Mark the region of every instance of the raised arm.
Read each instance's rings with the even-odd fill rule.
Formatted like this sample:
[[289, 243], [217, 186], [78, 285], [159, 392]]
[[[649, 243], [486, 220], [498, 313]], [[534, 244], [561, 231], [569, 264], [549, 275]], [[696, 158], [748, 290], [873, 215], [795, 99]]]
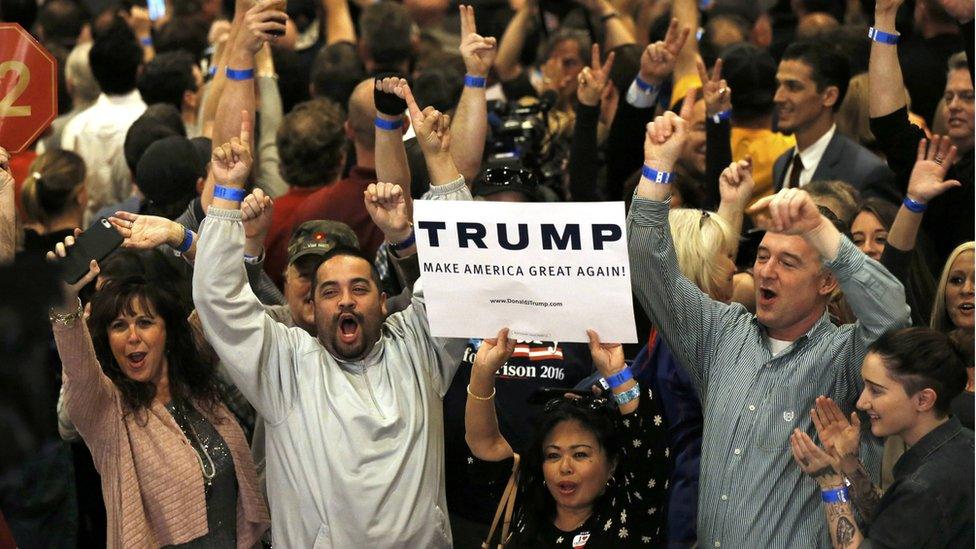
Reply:
[[276, 134], [284, 116], [282, 100], [278, 86], [278, 81], [273, 60], [270, 44], [264, 43], [255, 56], [257, 90], [260, 107], [258, 111], [260, 134], [257, 141], [257, 172], [254, 179], [255, 186], [273, 198], [288, 192], [288, 185], [280, 175], [280, 158], [276, 140]]
[[696, 65], [702, 85], [703, 94], [706, 105], [706, 141], [705, 208], [713, 208], [720, 203], [720, 178], [723, 171], [733, 162], [730, 139], [731, 125], [731, 91], [725, 79], [721, 78], [722, 60], [718, 59], [713, 67], [712, 74], [709, 76], [703, 62], [698, 59]]
[[[217, 184], [214, 200], [201, 229], [193, 278], [193, 298], [205, 335], [239, 389], [262, 415], [272, 422], [281, 420], [290, 408], [297, 381], [296, 366], [293, 356], [295, 349], [304, 346], [311, 350], [316, 345], [303, 330], [289, 330], [266, 315], [264, 308], [248, 285], [242, 258], [244, 253], [245, 229], [242, 223], [241, 203], [244, 199], [244, 184], [251, 166], [251, 126], [248, 112], [241, 112], [240, 136], [214, 149], [212, 168]], [[269, 200], [259, 200], [253, 205], [259, 208], [271, 207]]]
[[451, 145], [450, 116], [442, 113], [430, 106], [421, 111], [413, 96], [409, 86], [404, 86], [405, 97], [413, 127], [417, 136], [418, 143], [425, 158], [429, 173], [432, 187], [446, 184], [456, 181], [461, 176], [455, 164], [450, 151]]
[[612, 51], [602, 64], [599, 44], [593, 44], [591, 51], [591, 66], [583, 68], [578, 76], [577, 97], [579, 105], [576, 111], [577, 115], [573, 130], [568, 168], [570, 183], [570, 191], [573, 201], [596, 201], [600, 199], [600, 194], [597, 188], [597, 178], [599, 170], [599, 153], [597, 135], [600, 103], [608, 82], [615, 55]]
[[[111, 425], [120, 419], [117, 413], [117, 391], [112, 382], [104, 373], [97, 359], [84, 317], [79, 291], [97, 278], [100, 269], [96, 261], [92, 260], [89, 265], [89, 272], [74, 284], [61, 283], [62, 303], [53, 307], [50, 313], [55, 339], [62, 364], [64, 406], [71, 421], [92, 450], [97, 463], [101, 462], [100, 450], [104, 449], [103, 441], [108, 442], [113, 436]], [[69, 236], [55, 246], [54, 250], [47, 253], [48, 261], [54, 261], [66, 257], [67, 252], [81, 233], [81, 229], [75, 229], [74, 236]]]
[[9, 154], [4, 148], [0, 147], [0, 265], [12, 262], [14, 260], [16, 244], [16, 219], [15, 196], [15, 182], [9, 164]]
[[534, 16], [537, 12], [536, 0], [527, 0], [510, 21], [503, 34], [500, 42], [497, 56], [494, 62], [496, 73], [501, 81], [509, 81], [519, 76], [524, 70], [519, 61], [522, 50]]
[[752, 165], [747, 159], [732, 163], [723, 171], [719, 179], [720, 204], [718, 210], [719, 216], [729, 223], [733, 231], [735, 241], [732, 253], [734, 259], [737, 252], [743, 221], [744, 211], [751, 198], [754, 185], [752, 174]]
[[321, 4], [325, 15], [324, 26], [323, 30], [327, 45], [343, 42], [355, 44], [357, 40], [354, 24], [349, 9], [348, 0], [322, 0]]
[[[855, 332], [855, 352], [862, 357], [868, 345], [890, 329], [907, 326], [909, 322], [909, 310], [906, 304], [904, 287], [887, 269], [858, 250], [850, 240], [842, 236], [832, 223], [821, 214], [807, 192], [797, 189], [783, 189], [779, 193], [759, 200], [746, 212], [751, 214], [759, 227], [774, 232], [800, 236], [818, 253], [839, 283], [852, 310], [858, 319]], [[854, 371], [847, 374], [856, 379], [861, 360], [853, 360], [847, 362]]]
[[[693, 39], [686, 40], [677, 55], [674, 71], [674, 82], [689, 74], [697, 74], [697, 69], [696, 65], [699, 57], [698, 41]], [[679, 27], [691, 29], [695, 32], [700, 26], [700, 15], [696, 0], [674, 0], [672, 7], [672, 16], [678, 20]]]
[[[869, 117], [875, 118], [890, 114], [906, 105], [906, 93], [897, 52], [897, 45], [872, 40], [869, 63], [869, 87], [871, 91], [869, 103]], [[875, 17], [874, 28], [885, 33], [897, 35], [895, 24], [898, 9], [903, 0], [878, 0], [875, 5]]]
[[713, 351], [721, 331], [732, 322], [732, 318], [724, 318], [731, 308], [710, 298], [684, 276], [679, 269], [668, 218], [672, 171], [688, 133], [687, 122], [669, 110], [647, 125], [644, 148], [645, 163], [628, 218], [628, 242], [635, 291], [648, 316], [660, 329], [665, 338], [704, 396], [711, 367]]
[[216, 144], [228, 142], [240, 133], [240, 121], [239, 114], [243, 111], [255, 113], [254, 81], [255, 56], [265, 42], [273, 42], [275, 37], [271, 32], [284, 32], [288, 15], [281, 11], [270, 9], [268, 3], [259, 3], [248, 9], [241, 22], [237, 34], [231, 36], [235, 41], [228, 44], [227, 65], [224, 74], [226, 78], [216, 111], [212, 141]]
[[508, 328], [499, 331], [497, 338], [484, 340], [479, 348], [472, 366], [465, 410], [465, 440], [474, 456], [485, 461], [500, 461], [512, 457], [514, 451], [499, 430], [494, 400], [495, 392], [495, 377], [497, 372], [505, 363], [514, 351], [515, 341], [508, 338]]
[[[889, 231], [887, 245], [902, 251], [909, 251], [914, 249], [921, 222], [928, 203], [933, 199], [953, 187], [961, 186], [961, 182], [954, 180], [945, 181], [946, 173], [955, 160], [957, 150], [948, 137], [934, 135], [930, 146], [925, 138], [920, 140], [915, 164], [910, 177], [906, 196]], [[881, 260], [884, 264], [884, 255]]]
[[634, 22], [628, 13], [619, 11], [609, 0], [584, 0], [582, 3], [587, 10], [604, 28], [604, 35], [603, 46], [608, 51], [622, 45], [637, 43], [634, 34]]
[[461, 39], [460, 51], [466, 67], [465, 84], [454, 117], [453, 127], [464, 131], [452, 131], [454, 138], [451, 152], [454, 162], [467, 181], [473, 181], [480, 171], [487, 134], [487, 120], [486, 81], [498, 51], [495, 37], [483, 37], [477, 33], [476, 21], [473, 6], [460, 5]]
[[405, 95], [406, 80], [398, 77], [381, 78], [374, 81], [374, 102], [377, 113], [377, 121], [375, 125], [375, 144], [376, 174], [378, 180], [398, 185], [405, 189], [411, 189], [411, 175], [403, 139], [404, 113], [407, 107]]

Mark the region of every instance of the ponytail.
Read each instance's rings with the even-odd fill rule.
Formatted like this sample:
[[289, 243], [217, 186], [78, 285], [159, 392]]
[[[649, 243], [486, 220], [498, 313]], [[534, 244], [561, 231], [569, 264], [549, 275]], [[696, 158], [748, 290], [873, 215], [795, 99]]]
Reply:
[[85, 182], [85, 165], [80, 156], [68, 150], [52, 150], [38, 157], [30, 166], [31, 174], [25, 179], [21, 192], [21, 200], [27, 216], [32, 220], [45, 224], [65, 211], [81, 190]]

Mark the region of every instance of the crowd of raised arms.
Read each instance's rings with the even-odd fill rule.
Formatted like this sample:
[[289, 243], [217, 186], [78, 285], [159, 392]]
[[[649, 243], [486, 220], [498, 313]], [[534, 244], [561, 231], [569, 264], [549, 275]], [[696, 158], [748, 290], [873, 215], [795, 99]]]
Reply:
[[[22, 371], [51, 383], [3, 390], [0, 484], [0, 547], [383, 548], [511, 547], [960, 548], [974, 545], [974, 0], [470, 0], [187, 0], [0, 0], [0, 21], [20, 23], [58, 60], [58, 119], [23, 152], [0, 151], [0, 269], [13, 269], [17, 284], [75, 265], [79, 279], [60, 274], [54, 295], [11, 295], [0, 313], [42, 314], [41, 351], [3, 367], [0, 384], [14, 383]], [[581, 329], [579, 343], [517, 340], [505, 324], [488, 340], [432, 336], [412, 219], [415, 200], [558, 203], [624, 201], [637, 344], [621, 344]], [[103, 259], [84, 255], [83, 230], [122, 241]], [[30, 434], [9, 413], [23, 403], [52, 436]], [[617, 310], [593, 310], [592, 317], [620, 316]]]

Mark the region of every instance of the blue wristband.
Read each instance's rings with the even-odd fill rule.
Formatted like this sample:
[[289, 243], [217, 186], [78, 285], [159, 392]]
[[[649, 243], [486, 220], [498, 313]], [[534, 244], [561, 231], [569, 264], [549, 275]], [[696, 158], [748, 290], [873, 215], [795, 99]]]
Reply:
[[822, 490], [822, 501], [829, 504], [846, 503], [850, 501], [848, 488], [845, 486], [842, 487], [828, 490]]
[[415, 234], [412, 230], [409, 237], [402, 241], [397, 243], [389, 243], [389, 247], [396, 251], [401, 251], [406, 249], [412, 246], [416, 241]]
[[907, 196], [903, 199], [903, 205], [909, 210], [916, 213], [924, 213], [927, 209], [927, 205], [916, 201]]
[[657, 87], [649, 83], [644, 81], [639, 77], [635, 77], [634, 82], [638, 88], [642, 91], [646, 93], [651, 93], [658, 89]]
[[214, 198], [218, 198], [238, 202], [242, 202], [246, 195], [245, 191], [241, 189], [217, 185], [214, 189]]
[[213, 65], [209, 67], [208, 71], [208, 75], [211, 77], [215, 76], [217, 71], [217, 65]]
[[486, 88], [487, 79], [483, 77], [472, 76], [470, 75], [465, 75], [464, 80], [464, 86], [468, 87], [481, 88]]
[[894, 45], [898, 43], [899, 39], [899, 35], [885, 32], [872, 27], [869, 30], [868, 35], [873, 41], [890, 45]]
[[673, 177], [673, 172], [658, 171], [646, 165], [644, 165], [641, 172], [643, 176], [653, 182], [663, 184], [669, 184]]
[[139, 40], [141, 45], [144, 46], [148, 47], [153, 45], [153, 40], [151, 36], [147, 36], [147, 37], [142, 38]]
[[245, 69], [237, 70], [226, 67], [225, 72], [226, 76], [229, 80], [240, 81], [253, 79], [255, 73], [254, 69]]
[[610, 389], [614, 389], [633, 379], [633, 375], [631, 370], [629, 367], [625, 367], [624, 369], [617, 373], [606, 378], [607, 383]]
[[388, 120], [377, 117], [375, 120], [375, 126], [380, 129], [385, 130], [396, 130], [401, 128], [403, 124], [403, 120], [402, 118], [395, 120]]
[[711, 121], [717, 124], [723, 121], [731, 119], [732, 111], [731, 109], [728, 109], [715, 114], [711, 116]]
[[191, 248], [193, 241], [193, 232], [188, 229], [189, 228], [184, 227], [184, 238], [181, 244], [176, 249], [181, 253], [185, 253]]
[[634, 400], [640, 396], [640, 389], [639, 385], [635, 385], [635, 386], [621, 393], [615, 393], [614, 397], [617, 402], [618, 406], [623, 406]]

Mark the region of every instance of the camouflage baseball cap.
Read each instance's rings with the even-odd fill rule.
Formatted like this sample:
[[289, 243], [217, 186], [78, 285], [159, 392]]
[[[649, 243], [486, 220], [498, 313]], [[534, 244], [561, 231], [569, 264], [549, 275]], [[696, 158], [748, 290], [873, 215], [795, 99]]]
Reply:
[[300, 257], [311, 254], [323, 255], [337, 247], [348, 247], [359, 249], [359, 243], [356, 235], [349, 226], [341, 222], [324, 220], [313, 220], [302, 223], [294, 230], [288, 246], [288, 264], [292, 263]]

